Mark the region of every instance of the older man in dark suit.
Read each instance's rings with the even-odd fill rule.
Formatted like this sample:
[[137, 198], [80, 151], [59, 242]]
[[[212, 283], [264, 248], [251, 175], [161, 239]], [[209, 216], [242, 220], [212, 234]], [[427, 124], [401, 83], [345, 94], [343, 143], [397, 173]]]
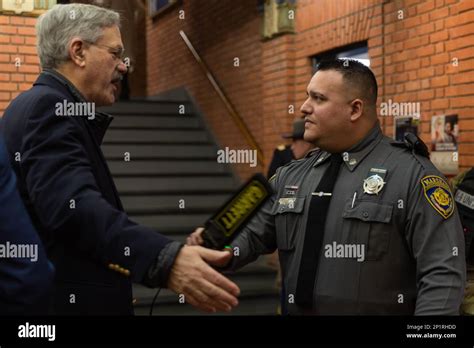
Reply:
[[[221, 265], [228, 257], [227, 253], [186, 246], [171, 240], [147, 227], [136, 224], [124, 213], [118, 194], [100, 147], [103, 137], [112, 118], [108, 115], [95, 112], [96, 107], [111, 104], [115, 101], [121, 76], [128, 70], [122, 60], [124, 51], [119, 28], [120, 20], [118, 13], [91, 5], [57, 5], [40, 17], [37, 24], [38, 52], [43, 71], [31, 89], [18, 96], [9, 106], [4, 115], [0, 129], [5, 137], [14, 167], [19, 179], [19, 189], [33, 222], [45, 243], [49, 257], [56, 266], [53, 312], [57, 314], [133, 314], [131, 282], [137, 282], [152, 287], [166, 287], [185, 296], [185, 301], [205, 311], [229, 310], [237, 304], [238, 287], [207, 264]], [[20, 161], [13, 161], [14, 154], [18, 154]]]

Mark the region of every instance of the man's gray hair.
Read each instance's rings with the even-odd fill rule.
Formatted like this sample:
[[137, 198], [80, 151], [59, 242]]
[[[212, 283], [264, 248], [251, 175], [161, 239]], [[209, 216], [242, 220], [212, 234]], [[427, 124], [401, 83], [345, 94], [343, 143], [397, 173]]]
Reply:
[[114, 11], [92, 5], [75, 3], [64, 5], [55, 5], [48, 11], [39, 17], [36, 25], [37, 39], [37, 50], [42, 68], [56, 68], [62, 63], [69, 60], [68, 46], [73, 38], [78, 37], [87, 42], [94, 43], [102, 36], [104, 28], [111, 27], [115, 25], [120, 26], [120, 15]]

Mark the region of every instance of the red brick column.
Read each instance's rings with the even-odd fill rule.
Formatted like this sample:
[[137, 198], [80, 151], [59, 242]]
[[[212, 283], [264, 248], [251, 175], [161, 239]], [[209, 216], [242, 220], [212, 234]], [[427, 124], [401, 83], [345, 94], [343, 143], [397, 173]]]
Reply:
[[295, 35], [291, 34], [287, 34], [264, 42], [262, 56], [262, 102], [263, 134], [262, 149], [264, 153], [265, 160], [265, 171], [267, 171], [275, 148], [278, 144], [284, 143], [281, 134], [291, 131], [293, 118], [300, 114], [298, 105], [295, 105], [294, 98], [295, 76]]
[[36, 18], [11, 15], [0, 15], [0, 117], [9, 103], [9, 102], [21, 92], [30, 88], [40, 71], [35, 44], [36, 46], [35, 28]]

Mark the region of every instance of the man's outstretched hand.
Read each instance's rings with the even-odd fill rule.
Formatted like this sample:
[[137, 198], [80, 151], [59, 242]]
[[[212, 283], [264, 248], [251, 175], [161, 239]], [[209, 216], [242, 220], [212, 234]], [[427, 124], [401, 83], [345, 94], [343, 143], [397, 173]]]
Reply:
[[185, 296], [185, 301], [198, 308], [206, 312], [229, 311], [238, 304], [237, 296], [241, 293], [237, 285], [212, 268], [210, 265], [222, 267], [226, 265], [232, 257], [232, 253], [225, 251], [217, 251], [197, 246], [193, 246], [185, 245], [180, 251], [177, 256], [169, 277], [168, 284], [168, 288], [177, 293]]

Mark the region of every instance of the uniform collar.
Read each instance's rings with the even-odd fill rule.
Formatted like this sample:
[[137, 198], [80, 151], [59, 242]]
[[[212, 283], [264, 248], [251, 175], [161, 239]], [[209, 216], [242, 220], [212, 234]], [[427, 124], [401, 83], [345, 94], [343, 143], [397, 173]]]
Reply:
[[315, 148], [311, 150], [303, 157], [306, 158], [307, 158], [319, 155], [319, 153], [322, 151], [318, 148]]
[[[43, 71], [36, 83], [42, 83], [43, 77], [50, 77], [65, 87], [72, 96], [76, 102], [88, 102], [83, 95], [74, 85], [74, 84], [63, 75], [57, 71], [52, 69], [43, 69]], [[112, 116], [108, 114], [96, 111], [95, 114], [95, 118], [86, 122], [90, 127], [92, 131], [94, 136], [100, 145], [110, 124], [113, 120]]]
[[[355, 169], [374, 148], [381, 141], [383, 137], [378, 120], [375, 125], [369, 132], [364, 139], [350, 148], [346, 151], [341, 154], [347, 167], [352, 173]], [[325, 162], [331, 155], [330, 152], [322, 151], [320, 155], [317, 159], [314, 165], [315, 167]]]

